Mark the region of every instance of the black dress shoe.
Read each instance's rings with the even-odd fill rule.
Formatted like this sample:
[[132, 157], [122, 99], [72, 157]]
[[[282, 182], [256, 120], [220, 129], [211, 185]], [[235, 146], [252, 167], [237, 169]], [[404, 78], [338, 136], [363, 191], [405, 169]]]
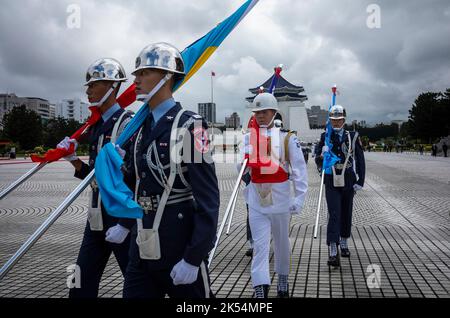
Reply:
[[341, 251], [341, 256], [345, 258], [349, 258], [350, 256], [350, 252], [348, 248], [342, 248]]
[[246, 252], [245, 255], [249, 257], [252, 257], [253, 255], [253, 248], [249, 248]]
[[255, 292], [254, 293], [254, 298], [268, 298], [269, 288], [271, 286], [267, 285], [259, 285], [254, 287]]
[[329, 256], [328, 263], [329, 266], [338, 267], [340, 266], [340, 262], [339, 253], [335, 256]]
[[277, 298], [289, 298], [289, 288], [288, 286], [287, 291], [285, 291], [277, 290]]

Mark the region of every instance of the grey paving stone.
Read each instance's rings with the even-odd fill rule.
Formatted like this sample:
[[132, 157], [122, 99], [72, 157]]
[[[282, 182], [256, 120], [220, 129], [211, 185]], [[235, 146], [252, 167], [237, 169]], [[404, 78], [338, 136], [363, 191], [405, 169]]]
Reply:
[[[398, 154], [367, 154], [367, 176], [365, 188], [356, 195], [354, 203], [353, 233], [349, 243], [352, 253], [350, 260], [342, 259], [340, 269], [330, 270], [327, 265], [326, 228], [327, 212], [326, 201], [320, 214], [319, 235], [317, 239], [312, 239], [320, 181], [312, 161], [308, 164], [309, 188], [302, 214], [292, 218], [290, 235], [292, 251], [290, 284], [292, 297], [349, 297], [440, 297], [449, 298], [450, 288], [450, 225], [449, 221], [450, 201], [450, 188], [447, 183], [450, 178], [450, 160]], [[67, 297], [66, 268], [76, 260], [86, 220], [88, 193], [86, 190], [4, 279], [0, 283], [0, 297]], [[69, 164], [61, 161], [47, 166], [0, 202], [0, 262], [5, 263], [21, 245], [70, 192], [78, 183]], [[250, 274], [251, 259], [244, 256], [247, 247], [245, 235], [246, 209], [241, 195], [237, 203], [230, 236], [223, 235], [211, 268], [212, 289], [220, 297], [253, 297]], [[104, 273], [99, 292], [100, 297], [121, 297], [123, 280], [116, 261], [112, 257]], [[217, 164], [217, 172], [221, 194], [220, 220], [228, 202], [237, 173], [234, 164]], [[33, 164], [17, 164], [13, 165], [0, 165], [0, 190], [31, 168]], [[381, 289], [369, 289], [366, 282], [370, 274], [367, 269], [372, 263], [381, 267]], [[276, 276], [274, 276], [270, 296], [276, 296]], [[273, 269], [273, 254], [271, 250], [271, 268]]]

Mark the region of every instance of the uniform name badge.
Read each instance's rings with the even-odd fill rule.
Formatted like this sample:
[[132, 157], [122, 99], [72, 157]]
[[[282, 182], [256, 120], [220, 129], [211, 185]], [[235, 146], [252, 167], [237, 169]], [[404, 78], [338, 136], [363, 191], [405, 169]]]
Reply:
[[272, 188], [270, 184], [256, 184], [257, 194], [258, 192], [261, 207], [267, 207], [273, 205], [272, 192]]

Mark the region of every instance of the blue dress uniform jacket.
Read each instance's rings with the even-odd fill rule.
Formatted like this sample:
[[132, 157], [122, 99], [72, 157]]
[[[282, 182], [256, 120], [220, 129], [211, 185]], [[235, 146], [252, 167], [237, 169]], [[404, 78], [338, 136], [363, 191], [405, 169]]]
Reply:
[[[329, 215], [327, 230], [327, 242], [328, 246], [332, 242], [339, 244], [341, 238], [349, 238], [351, 234], [352, 215], [354, 191], [353, 186], [357, 184], [363, 187], [365, 176], [365, 166], [364, 153], [359, 139], [354, 141], [355, 136], [355, 132], [349, 132], [344, 130], [342, 137], [337, 133], [333, 131], [330, 138], [333, 153], [341, 159], [335, 166], [344, 164], [349, 147], [348, 133], [350, 135], [352, 144], [354, 144], [354, 148], [348, 162], [345, 172], [345, 187], [335, 187], [333, 183], [333, 174], [325, 174], [324, 181], [326, 197]], [[321, 157], [322, 148], [325, 144], [325, 133], [323, 133], [320, 141], [315, 150], [315, 160], [319, 170], [322, 170], [323, 159]], [[342, 170], [336, 169], [336, 173], [341, 174]]]
[[[178, 127], [182, 127], [190, 120], [198, 124], [190, 124], [188, 130], [190, 138], [185, 137], [185, 141], [190, 140], [189, 144], [183, 143], [183, 161], [181, 165], [182, 173], [176, 176], [171, 194], [186, 200], [178, 203], [166, 205], [159, 228], [161, 251], [161, 258], [157, 260], [140, 260], [135, 241], [136, 232], [134, 227], [130, 256], [135, 252], [135, 257], [130, 262], [145, 262], [148, 269], [171, 269], [179, 261], [184, 258], [186, 262], [198, 267], [206, 259], [215, 242], [220, 202], [218, 184], [213, 161], [205, 161], [206, 156], [211, 156], [210, 150], [202, 156], [201, 162], [195, 163], [194, 158], [199, 149], [194, 143], [199, 141], [194, 135], [194, 126], [198, 126], [206, 130], [208, 125], [195, 113], [187, 111], [181, 116]], [[137, 201], [144, 197], [161, 197], [163, 190], [162, 179], [168, 178], [170, 169], [170, 135], [174, 119], [182, 107], [178, 102], [160, 118], [153, 128], [150, 114], [142, 128], [142, 132], [134, 135], [130, 146], [126, 149], [127, 153], [137, 153], [126, 162], [126, 182], [136, 182], [136, 174], [139, 179], [137, 191]], [[145, 211], [143, 221], [143, 228], [152, 228], [156, 209], [156, 205], [153, 211]], [[164, 167], [163, 177], [158, 167]]]
[[[98, 296], [98, 291], [101, 278], [111, 254], [114, 253], [122, 273], [125, 274], [126, 269], [128, 262], [128, 255], [130, 236], [121, 244], [114, 244], [105, 241], [105, 234], [108, 228], [120, 223], [125, 225], [134, 224], [133, 220], [121, 219], [116, 218], [109, 215], [101, 203], [101, 209], [103, 224], [103, 231], [92, 231], [88, 220], [87, 222], [82, 243], [77, 260], [77, 264], [80, 268], [81, 274], [81, 288], [71, 288], [69, 295], [70, 298], [94, 298]], [[91, 127], [86, 137], [89, 144], [89, 164], [83, 163], [81, 169], [75, 172], [75, 178], [84, 179], [94, 167], [98, 151], [98, 145], [100, 136], [104, 134], [103, 145], [110, 142], [111, 136], [114, 126], [122, 114], [125, 110], [119, 108], [105, 123], [101, 120]], [[131, 119], [131, 113], [127, 112], [122, 118], [119, 125], [118, 136]], [[98, 201], [99, 192], [98, 188], [94, 188], [92, 197], [94, 202]]]
[[[130, 246], [129, 263], [125, 277], [123, 298], [163, 298], [167, 295], [172, 298], [200, 298], [213, 297], [210, 287], [210, 281], [207, 266], [207, 257], [215, 242], [219, 208], [219, 190], [213, 162], [207, 159], [211, 154], [207, 141], [202, 139], [207, 128], [206, 122], [193, 112], [185, 112], [180, 118], [178, 126], [188, 128], [183, 137], [182, 161], [177, 167], [178, 171], [158, 229], [161, 255], [157, 260], [142, 259], [136, 242], [137, 234], [137, 227], [133, 228]], [[182, 108], [178, 103], [171, 108], [154, 124], [152, 120], [154, 114], [150, 114], [139, 132], [135, 135], [126, 151], [132, 154], [131, 159], [126, 161], [125, 176], [126, 180], [136, 182], [137, 201], [145, 208], [142, 222], [144, 230], [153, 228], [158, 199], [162, 197], [164, 181], [170, 174], [170, 137], [174, 120]], [[191, 265], [199, 267], [197, 280], [188, 285], [174, 285], [170, 274], [174, 266], [183, 259]], [[144, 199], [148, 202], [156, 202], [155, 206], [142, 204]], [[200, 161], [193, 160], [200, 155]]]
[[[355, 149], [353, 149], [353, 154], [354, 158], [351, 156], [345, 172], [345, 179], [346, 185], [349, 180], [349, 185], [357, 184], [363, 187], [365, 178], [365, 165], [364, 152], [359, 140], [356, 140], [355, 145]], [[349, 132], [344, 129], [342, 140], [337, 132], [332, 132], [330, 140], [333, 146], [331, 151], [341, 159], [338, 163], [342, 164], [345, 162], [346, 152], [349, 147], [347, 135], [347, 132], [350, 133], [351, 140], [353, 141], [355, 136], [355, 132]], [[323, 159], [321, 157], [322, 148], [325, 144], [325, 133], [322, 133], [319, 144], [315, 148], [315, 163], [321, 171]], [[355, 158], [356, 168], [353, 167], [353, 159]], [[358, 177], [358, 182], [356, 179], [355, 170]], [[330, 174], [328, 178], [332, 178]], [[336, 170], [340, 173], [342, 171]]]

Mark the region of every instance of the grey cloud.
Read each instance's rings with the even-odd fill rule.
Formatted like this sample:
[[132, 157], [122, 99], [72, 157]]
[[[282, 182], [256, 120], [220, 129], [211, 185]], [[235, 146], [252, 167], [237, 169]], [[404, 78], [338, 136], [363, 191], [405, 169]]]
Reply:
[[[392, 119], [406, 119], [409, 108], [418, 94], [427, 90], [442, 90], [450, 86], [450, 42], [446, 39], [450, 33], [450, 4], [446, 1], [393, 1], [381, 0], [376, 2], [381, 8], [381, 29], [370, 29], [366, 27], [367, 6], [374, 1], [337, 1], [260, 0], [259, 4], [225, 41], [205, 65], [175, 96], [188, 108], [196, 111], [197, 103], [210, 100], [210, 70], [216, 71], [214, 98], [218, 106], [218, 120], [223, 122], [225, 116], [237, 110], [242, 116], [246, 111], [244, 98], [249, 96], [248, 88], [261, 84], [271, 75], [273, 67], [282, 62], [285, 66], [283, 76], [296, 85], [303, 85], [309, 98], [306, 106], [319, 105], [325, 107], [330, 101], [330, 86], [336, 82], [342, 92], [337, 101], [347, 107], [351, 119], [364, 119], [371, 122], [388, 121]], [[39, 96], [55, 102], [63, 98], [84, 96], [83, 80], [86, 67], [96, 59], [103, 56], [115, 57], [122, 62], [128, 74], [132, 71], [136, 55], [147, 44], [158, 41], [167, 41], [182, 49], [208, 31], [242, 4], [243, 0], [224, 1], [201, 0], [193, 1], [173, 0], [161, 1], [77, 0], [52, 1], [38, 0], [19, 1], [7, 0], [2, 2], [0, 14], [0, 91], [15, 91], [18, 95]], [[72, 3], [80, 4], [82, 12], [82, 28], [70, 30], [66, 27], [67, 6]]]

